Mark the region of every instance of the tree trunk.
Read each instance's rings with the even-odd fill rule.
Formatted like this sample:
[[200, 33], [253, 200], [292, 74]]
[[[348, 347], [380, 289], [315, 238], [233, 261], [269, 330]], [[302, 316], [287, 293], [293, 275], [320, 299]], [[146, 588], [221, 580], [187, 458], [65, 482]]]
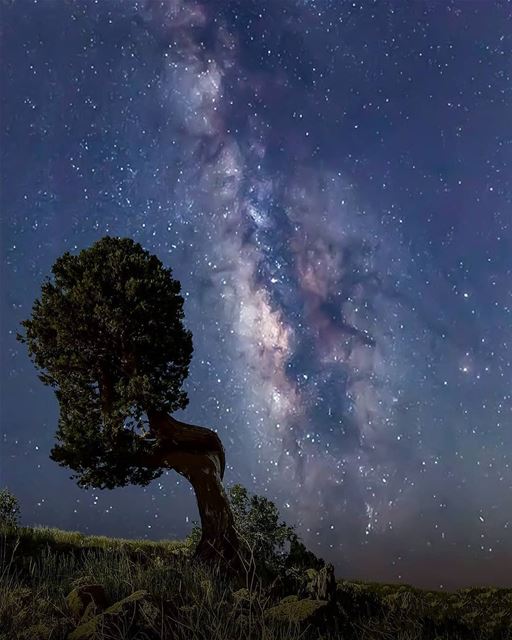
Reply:
[[218, 435], [210, 429], [184, 423], [173, 418], [165, 412], [151, 411], [148, 415], [150, 429], [157, 438], [160, 444], [158, 456], [162, 464], [175, 470], [189, 480], [195, 491], [201, 522], [202, 536], [196, 551], [196, 557], [206, 561], [218, 560], [234, 566], [238, 563], [239, 543], [234, 526], [233, 515], [222, 482], [225, 465], [224, 448]]

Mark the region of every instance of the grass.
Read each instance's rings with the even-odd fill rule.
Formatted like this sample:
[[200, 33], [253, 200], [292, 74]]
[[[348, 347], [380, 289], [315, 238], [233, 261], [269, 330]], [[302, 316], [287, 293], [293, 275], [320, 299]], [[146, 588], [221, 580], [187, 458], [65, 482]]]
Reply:
[[[466, 589], [451, 593], [420, 590], [405, 586], [367, 583], [339, 580], [335, 600], [329, 604], [302, 600], [290, 592], [284, 603], [259, 581], [247, 580], [235, 585], [217, 571], [194, 563], [188, 543], [176, 541], [154, 542], [108, 538], [44, 528], [2, 529], [0, 533], [0, 640], [80, 640], [80, 632], [84, 640], [168, 640], [307, 640], [311, 639], [342, 640], [512, 640], [512, 589]], [[89, 609], [81, 619], [66, 597], [72, 590], [87, 584], [98, 584], [103, 587], [109, 606], [115, 604], [110, 613]], [[312, 611], [317, 618], [308, 617]]]
[[45, 547], [49, 547], [59, 552], [82, 550], [125, 550], [128, 554], [141, 552], [148, 554], [166, 555], [189, 549], [187, 543], [183, 541], [162, 541], [138, 540], [85, 535], [78, 532], [60, 530], [55, 528], [41, 527], [18, 527], [14, 528], [4, 527], [0, 531], [6, 539], [16, 538], [21, 549], [28, 551], [35, 551]]

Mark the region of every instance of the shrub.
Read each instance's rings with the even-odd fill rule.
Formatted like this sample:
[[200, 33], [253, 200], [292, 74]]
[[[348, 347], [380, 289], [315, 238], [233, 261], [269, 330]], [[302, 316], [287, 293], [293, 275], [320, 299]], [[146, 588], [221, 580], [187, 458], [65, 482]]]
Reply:
[[[279, 574], [289, 568], [294, 567], [299, 569], [310, 567], [318, 568], [323, 565], [323, 561], [317, 558], [312, 552], [308, 551], [295, 532], [294, 527], [281, 520], [278, 509], [274, 503], [266, 497], [250, 494], [246, 488], [239, 484], [235, 484], [228, 489], [228, 495], [235, 522], [235, 527], [243, 545], [249, 548], [253, 553], [257, 569], [262, 573], [270, 576]], [[201, 537], [201, 528], [196, 522], [188, 539], [190, 545], [196, 545]]]
[[18, 525], [20, 509], [18, 499], [6, 488], [0, 490], [0, 525], [15, 527]]

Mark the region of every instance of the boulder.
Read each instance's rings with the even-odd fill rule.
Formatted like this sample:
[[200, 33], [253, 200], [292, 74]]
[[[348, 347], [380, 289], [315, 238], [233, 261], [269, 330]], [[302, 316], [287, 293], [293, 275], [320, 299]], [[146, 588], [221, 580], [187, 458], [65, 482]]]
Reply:
[[92, 608], [97, 612], [103, 611], [108, 605], [106, 594], [102, 585], [98, 584], [87, 584], [74, 588], [66, 597], [67, 606], [73, 618], [77, 621], [83, 618], [86, 611], [91, 612]]
[[335, 597], [337, 589], [336, 581], [334, 573], [334, 568], [332, 564], [327, 564], [318, 571], [318, 572], [316, 597], [321, 600], [325, 600], [332, 601]]
[[110, 627], [119, 628], [120, 618], [127, 614], [133, 614], [138, 604], [141, 604], [148, 595], [146, 591], [140, 590], [115, 603], [99, 614], [90, 616], [87, 620], [82, 620], [78, 627], [68, 635], [68, 640], [94, 640]]
[[287, 598], [275, 606], [269, 609], [265, 613], [265, 617], [272, 621], [288, 624], [309, 625], [309, 624], [316, 625], [322, 622], [330, 604], [326, 601], [307, 598], [300, 600]]
[[280, 604], [283, 604], [289, 602], [295, 602], [299, 600], [299, 598], [297, 595], [293, 594], [285, 597], [280, 601]]
[[299, 596], [307, 598], [321, 600], [333, 601], [335, 597], [337, 589], [336, 580], [334, 574], [334, 568], [332, 564], [327, 564], [318, 570], [311, 568], [306, 571], [303, 577], [301, 587], [299, 590]]

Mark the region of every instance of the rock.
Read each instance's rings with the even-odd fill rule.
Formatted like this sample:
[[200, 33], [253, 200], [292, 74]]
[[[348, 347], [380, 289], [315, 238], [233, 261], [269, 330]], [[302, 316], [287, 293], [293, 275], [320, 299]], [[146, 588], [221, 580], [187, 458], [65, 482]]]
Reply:
[[103, 628], [104, 620], [102, 614], [93, 617], [82, 623], [68, 635], [68, 640], [96, 640]]
[[310, 568], [303, 575], [301, 579], [301, 585], [298, 591], [299, 598], [307, 598], [316, 599], [316, 586], [318, 578], [318, 571], [314, 569]]
[[327, 564], [318, 571], [317, 585], [317, 592], [316, 597], [321, 600], [325, 600], [332, 601], [336, 595], [337, 587], [334, 572], [334, 568], [332, 564]]
[[283, 623], [290, 624], [308, 625], [309, 624], [315, 625], [322, 621], [326, 612], [327, 612], [329, 603], [326, 601], [308, 598], [299, 600], [295, 600], [287, 598], [265, 612], [265, 617], [270, 620]]
[[283, 598], [280, 602], [280, 604], [283, 604], [289, 602], [295, 602], [299, 600], [298, 596], [294, 594], [293, 595], [289, 595]]
[[115, 620], [127, 613], [133, 612], [133, 608], [143, 601], [148, 595], [146, 591], [140, 590], [115, 603], [106, 609], [101, 613], [81, 622], [77, 628], [68, 635], [68, 640], [92, 640], [105, 631], [111, 625], [114, 627], [119, 626], [119, 620]]
[[334, 569], [332, 564], [327, 564], [318, 570], [312, 569], [308, 569], [303, 576], [302, 585], [299, 591], [299, 595], [306, 598], [331, 601], [334, 599], [337, 589], [334, 573]]
[[66, 602], [69, 610], [75, 620], [81, 620], [87, 609], [90, 613], [93, 607], [96, 612], [102, 612], [108, 605], [107, 598], [103, 586], [99, 584], [87, 584], [75, 588], [66, 596]]
[[143, 600], [148, 595], [146, 591], [140, 590], [131, 594], [125, 598], [115, 603], [109, 607], [104, 611], [104, 614], [119, 614], [128, 608], [130, 604]]

